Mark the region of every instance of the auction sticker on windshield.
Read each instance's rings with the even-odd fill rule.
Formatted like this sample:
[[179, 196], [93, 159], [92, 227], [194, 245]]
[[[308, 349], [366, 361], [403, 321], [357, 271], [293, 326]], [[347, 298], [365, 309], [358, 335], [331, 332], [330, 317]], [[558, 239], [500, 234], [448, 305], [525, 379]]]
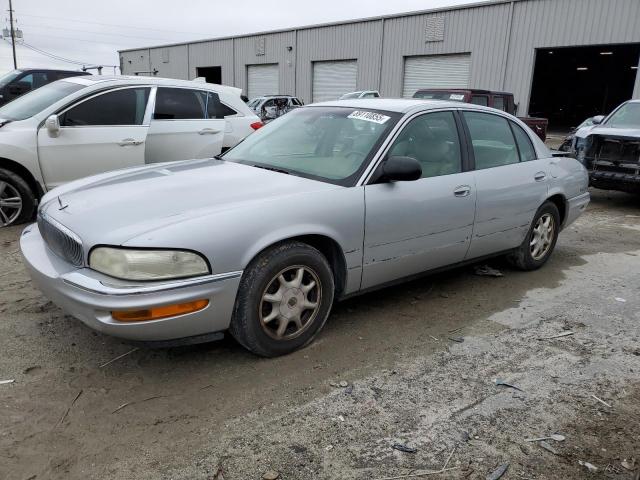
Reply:
[[453, 100], [460, 101], [464, 100], [464, 94], [451, 94], [450, 96], [450, 100]]
[[385, 115], [374, 112], [366, 111], [354, 111], [346, 118], [352, 119], [356, 119], [363, 120], [379, 124], [383, 124], [387, 122], [391, 117]]

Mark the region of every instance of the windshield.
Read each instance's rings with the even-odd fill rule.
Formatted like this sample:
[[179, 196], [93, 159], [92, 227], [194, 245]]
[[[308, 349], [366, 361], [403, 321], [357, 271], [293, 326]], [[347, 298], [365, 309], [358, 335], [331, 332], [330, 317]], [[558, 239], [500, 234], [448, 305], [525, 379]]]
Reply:
[[65, 81], [57, 81], [42, 87], [22, 96], [0, 108], [0, 118], [4, 119], [17, 121], [26, 119], [31, 117], [52, 105], [67, 96], [87, 86]]
[[465, 93], [459, 93], [447, 91], [419, 91], [414, 94], [413, 98], [424, 99], [446, 100], [455, 101], [464, 101], [465, 97]]
[[355, 92], [351, 93], [345, 94], [340, 97], [340, 100], [349, 99], [354, 99], [359, 98], [362, 92]]
[[256, 98], [252, 100], [248, 103], [248, 106], [251, 108], [253, 108], [257, 107], [260, 102], [261, 102], [262, 98]]
[[8, 84], [20, 75], [23, 72], [20, 70], [13, 70], [1, 76], [0, 77], [0, 88], [1, 88]]
[[267, 168], [271, 168], [304, 177], [341, 185], [353, 185], [382, 141], [398, 119], [399, 114], [387, 112], [338, 107], [305, 107], [296, 109], [274, 121], [247, 137], [244, 141], [224, 155], [225, 160]]
[[603, 124], [609, 127], [626, 128], [640, 128], [640, 103], [626, 103], [616, 110]]

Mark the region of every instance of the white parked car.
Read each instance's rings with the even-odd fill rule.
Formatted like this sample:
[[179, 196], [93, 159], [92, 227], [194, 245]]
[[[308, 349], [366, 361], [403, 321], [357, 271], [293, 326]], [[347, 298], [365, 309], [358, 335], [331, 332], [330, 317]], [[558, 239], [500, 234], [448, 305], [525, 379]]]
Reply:
[[263, 124], [241, 99], [239, 89], [200, 82], [147, 77], [123, 77], [88, 76], [70, 78], [54, 82], [15, 100], [0, 109], [0, 227], [26, 221], [33, 217], [38, 200], [46, 191], [72, 180], [108, 171], [151, 163], [213, 157], [236, 144]]

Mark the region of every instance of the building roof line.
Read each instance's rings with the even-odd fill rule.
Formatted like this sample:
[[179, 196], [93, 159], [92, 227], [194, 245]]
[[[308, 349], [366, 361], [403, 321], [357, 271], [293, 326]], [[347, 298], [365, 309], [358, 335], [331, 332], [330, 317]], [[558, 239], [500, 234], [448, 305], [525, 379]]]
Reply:
[[470, 9], [526, 1], [535, 1], [533, 0], [482, 0], [471, 3], [421, 10], [392, 14], [367, 17], [316, 24], [312, 24], [295, 27], [255, 32], [243, 34], [232, 35], [187, 41], [117, 50], [119, 53], [132, 52], [151, 49], [190, 45], [215, 41], [222, 41], [270, 34], [291, 33], [299, 30], [303, 30], [336, 26], [365, 22], [379, 21], [383, 20], [401, 18], [410, 16]]

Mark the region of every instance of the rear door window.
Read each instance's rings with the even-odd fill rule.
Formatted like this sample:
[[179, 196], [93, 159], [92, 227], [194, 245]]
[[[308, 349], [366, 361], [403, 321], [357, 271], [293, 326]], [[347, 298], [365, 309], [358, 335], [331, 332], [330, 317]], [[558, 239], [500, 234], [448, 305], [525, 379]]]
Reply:
[[206, 109], [207, 93], [203, 91], [188, 89], [159, 87], [157, 91], [154, 113], [154, 120], [184, 120], [195, 119], [200, 120], [206, 118]]
[[511, 127], [516, 140], [520, 156], [520, 161], [528, 161], [535, 160], [537, 157], [536, 153], [530, 138], [522, 128], [518, 125], [513, 122], [510, 122]]
[[121, 126], [142, 125], [149, 95], [150, 87], [142, 88], [126, 88], [104, 93], [84, 101], [71, 108], [62, 114], [60, 120], [61, 126], [69, 127], [90, 126]]
[[238, 112], [221, 102], [217, 93], [209, 92], [208, 97], [207, 105], [208, 119], [221, 119], [230, 116], [236, 115]]
[[488, 106], [488, 96], [484, 95], [472, 95], [470, 101], [470, 103], [483, 106]]
[[463, 115], [468, 127], [471, 138], [475, 160], [475, 166], [477, 170], [485, 169], [519, 163], [519, 155], [517, 146], [508, 121], [504, 118], [500, 116], [482, 112], [476, 112], [464, 111]]
[[495, 108], [506, 112], [507, 110], [506, 109], [505, 98], [501, 96], [494, 96], [493, 99], [493, 108]]

